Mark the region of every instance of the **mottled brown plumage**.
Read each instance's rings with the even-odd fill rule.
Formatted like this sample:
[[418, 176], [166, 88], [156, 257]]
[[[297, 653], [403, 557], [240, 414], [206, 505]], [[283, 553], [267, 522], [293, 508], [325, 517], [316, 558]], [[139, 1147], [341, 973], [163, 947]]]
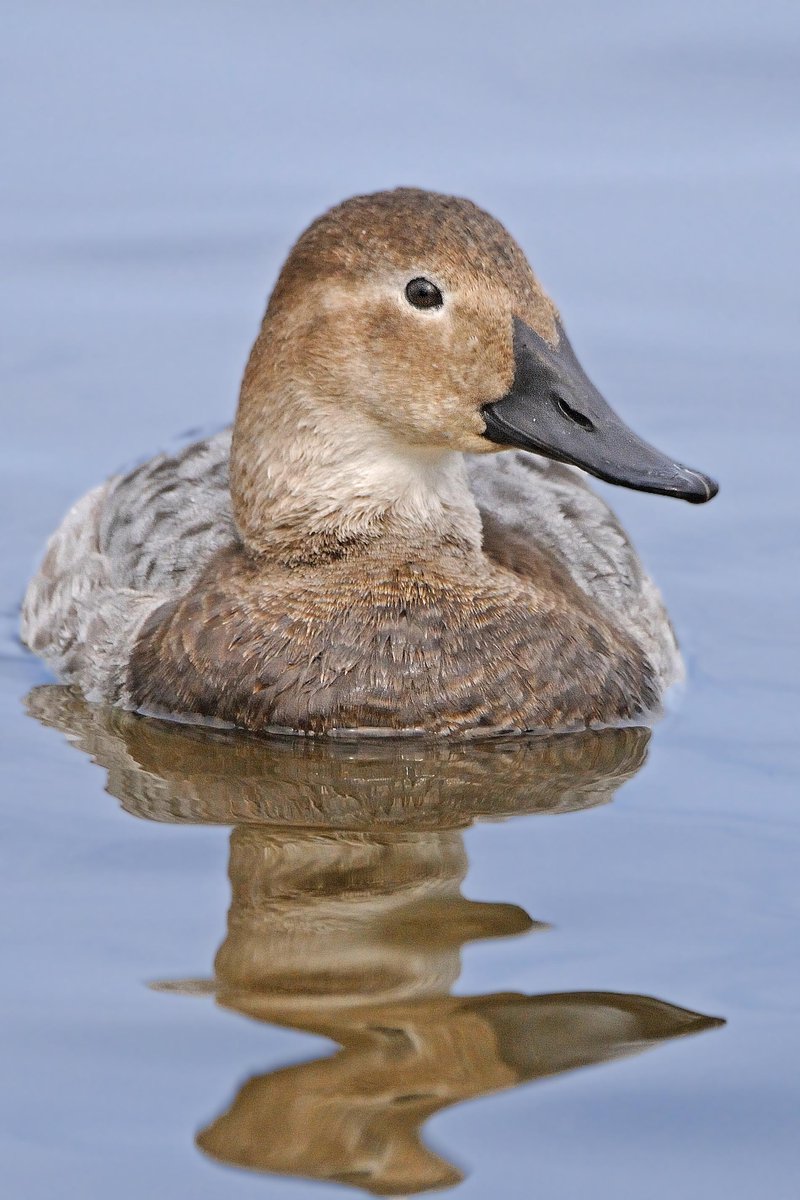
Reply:
[[[658, 596], [615, 518], [572, 469], [499, 449], [531, 445], [558, 462], [585, 462], [604, 477], [701, 501], [714, 493], [712, 481], [659, 455], [618, 422], [580, 370], [549, 301], [517, 244], [497, 221], [468, 201], [408, 188], [351, 199], [322, 216], [298, 240], [280, 274], [244, 375], [230, 450], [224, 434], [200, 443], [174, 458], [161, 457], [91, 493], [68, 514], [27, 594], [23, 616], [23, 638], [90, 697], [163, 714], [195, 715], [259, 731], [479, 734], [526, 730], [556, 730], [624, 723], [652, 713], [682, 667], [672, 631]], [[423, 311], [409, 297], [408, 282], [421, 277], [439, 301]]]
[[322, 733], [335, 729], [394, 729], [443, 733], [576, 727], [619, 722], [655, 708], [658, 698], [650, 666], [637, 645], [611, 625], [557, 566], [532, 550], [524, 566], [536, 572], [536, 582], [498, 565], [484, 555], [441, 555], [434, 568], [423, 559], [341, 558], [320, 566], [270, 569], [240, 548], [219, 555], [193, 590], [153, 614], [143, 629], [131, 660], [129, 687], [133, 703], [142, 710], [192, 712], [256, 730], [274, 727]]
[[[275, 466], [253, 450], [267, 436], [292, 442], [298, 424], [316, 431], [321, 415], [335, 425], [349, 408], [405, 444], [486, 451], [479, 405], [507, 390], [514, 375], [511, 317], [518, 314], [551, 344], [558, 338], [554, 307], [539, 286], [522, 251], [497, 221], [470, 202], [409, 189], [352, 199], [319, 218], [300, 238], [282, 271], [245, 373], [231, 456], [233, 510], [245, 543], [218, 556], [191, 590], [148, 618], [132, 655], [127, 683], [131, 701], [145, 710], [199, 713], [251, 729], [286, 728], [318, 733], [339, 729], [395, 729], [440, 733], [570, 727], [626, 721], [658, 706], [658, 691], [648, 659], [625, 633], [608, 622], [559, 564], [533, 546], [505, 546], [502, 531], [458, 518], [433, 531], [401, 527], [388, 504], [350, 532], [338, 520], [294, 523], [294, 510], [277, 517], [270, 477]], [[449, 323], [421, 320], [391, 292], [371, 294], [375, 281], [396, 275], [399, 283], [419, 272], [454, 294], [456, 313]]]

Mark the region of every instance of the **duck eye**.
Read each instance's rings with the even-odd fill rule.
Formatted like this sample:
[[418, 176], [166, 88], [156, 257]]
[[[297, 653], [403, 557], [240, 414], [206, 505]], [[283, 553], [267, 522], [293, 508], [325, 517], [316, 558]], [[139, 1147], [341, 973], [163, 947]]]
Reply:
[[413, 279], [406, 285], [405, 292], [406, 297], [410, 304], [419, 309], [429, 309], [442, 307], [443, 301], [442, 293], [436, 285], [424, 277], [418, 277]]

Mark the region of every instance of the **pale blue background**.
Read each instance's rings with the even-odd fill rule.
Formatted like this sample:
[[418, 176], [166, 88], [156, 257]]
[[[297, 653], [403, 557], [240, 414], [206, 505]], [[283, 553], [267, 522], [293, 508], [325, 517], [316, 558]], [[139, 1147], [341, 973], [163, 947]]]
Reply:
[[70, 501], [114, 467], [155, 449], [184, 428], [225, 422], [233, 411], [240, 372], [274, 275], [292, 239], [318, 211], [352, 192], [408, 183], [468, 194], [509, 224], [558, 302], [578, 353], [607, 396], [647, 438], [722, 479], [721, 496], [706, 510], [616, 491], [612, 498], [664, 588], [690, 659], [691, 680], [682, 708], [659, 729], [649, 766], [607, 810], [479, 828], [468, 834], [470, 896], [520, 903], [554, 932], [468, 950], [459, 990], [638, 990], [729, 1019], [726, 1028], [631, 1060], [462, 1106], [432, 1121], [431, 1140], [471, 1172], [459, 1196], [607, 1200], [792, 1200], [797, 1195], [798, 1019], [798, 644], [797, 433], [800, 6], [792, 2], [727, 0], [434, 3], [6, 0], [0, 49], [4, 134], [0, 228], [2, 243], [2, 685], [3, 787], [0, 1192], [11, 1199], [168, 1197], [172, 1200], [324, 1196], [325, 1186], [227, 1172], [198, 1156], [191, 1139], [249, 1074], [323, 1049], [314, 1039], [251, 1024], [209, 1004], [147, 991], [145, 979], [208, 974], [227, 908], [225, 831], [154, 827], [120, 814], [98, 767], [22, 714], [20, 696], [47, 675], [14, 641], [16, 604], [43, 540]]

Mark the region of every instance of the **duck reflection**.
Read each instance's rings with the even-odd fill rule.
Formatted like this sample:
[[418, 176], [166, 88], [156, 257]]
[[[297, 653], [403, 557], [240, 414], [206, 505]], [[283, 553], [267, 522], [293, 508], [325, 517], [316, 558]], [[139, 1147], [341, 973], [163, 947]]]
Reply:
[[253, 1077], [242, 1086], [229, 1108], [197, 1135], [198, 1146], [224, 1163], [264, 1171], [347, 1183], [377, 1194], [404, 1195], [456, 1184], [462, 1173], [421, 1141], [420, 1129], [430, 1115], [454, 1103], [576, 1068], [636, 1053], [663, 1041], [714, 1027], [722, 1022], [646, 996], [591, 991], [544, 995], [509, 993], [454, 997], [462, 947], [471, 940], [521, 935], [538, 926], [515, 904], [473, 902], [460, 893], [468, 865], [461, 831], [476, 818], [527, 812], [569, 812], [604, 802], [643, 765], [649, 734], [638, 728], [458, 745], [392, 741], [354, 744], [264, 740], [163, 722], [89, 705], [64, 687], [37, 688], [27, 700], [32, 715], [61, 730], [108, 771], [108, 789], [133, 814], [155, 820], [232, 824], [229, 871], [232, 896], [226, 935], [215, 959], [213, 981], [157, 984], [173, 991], [212, 991], [219, 1005], [252, 1018], [325, 1036], [341, 1047], [330, 1056]]

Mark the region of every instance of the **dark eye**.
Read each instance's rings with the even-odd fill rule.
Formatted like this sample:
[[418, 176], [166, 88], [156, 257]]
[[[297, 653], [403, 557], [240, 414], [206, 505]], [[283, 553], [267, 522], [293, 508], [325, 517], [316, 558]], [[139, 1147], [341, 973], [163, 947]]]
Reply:
[[418, 277], [413, 279], [406, 285], [405, 294], [410, 304], [419, 309], [430, 309], [442, 307], [443, 297], [439, 288], [429, 280], [423, 277]]

